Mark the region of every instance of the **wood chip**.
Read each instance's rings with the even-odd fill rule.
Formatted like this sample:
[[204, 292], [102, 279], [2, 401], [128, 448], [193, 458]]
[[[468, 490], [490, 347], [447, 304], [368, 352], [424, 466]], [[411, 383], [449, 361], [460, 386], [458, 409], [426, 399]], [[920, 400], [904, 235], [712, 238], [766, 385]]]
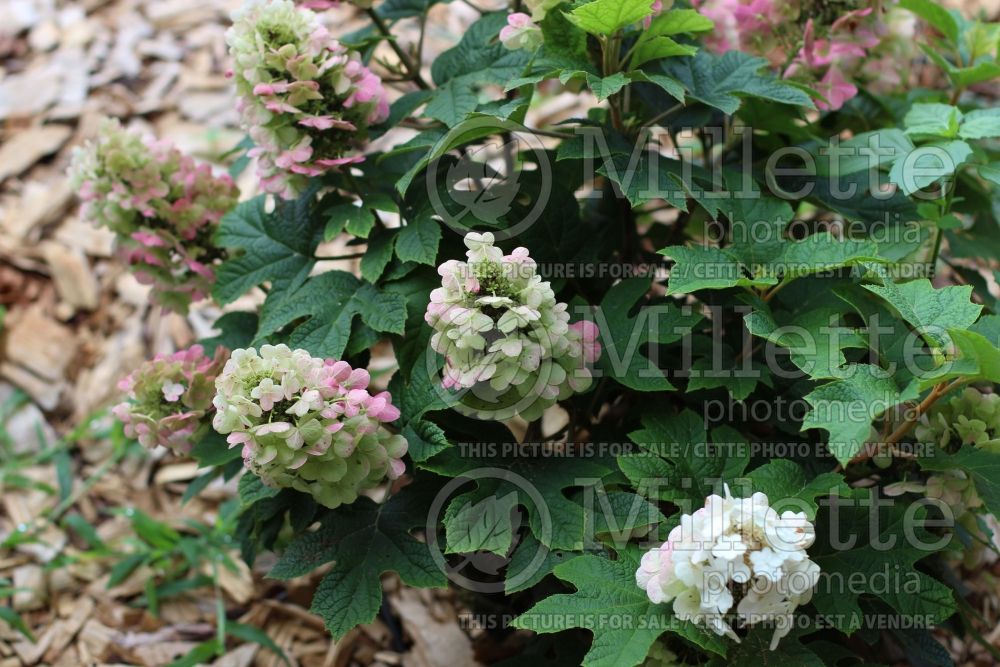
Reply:
[[67, 178], [58, 178], [48, 182], [33, 180], [26, 183], [23, 188], [20, 197], [11, 199], [4, 209], [4, 214], [0, 220], [0, 228], [15, 239], [23, 240], [33, 236], [33, 232], [39, 232], [41, 226], [56, 220], [58, 216], [64, 212], [73, 194]]
[[31, 563], [14, 568], [13, 577], [13, 587], [19, 589], [12, 597], [12, 607], [18, 611], [25, 611], [42, 608], [46, 604], [47, 594], [47, 588], [45, 575], [42, 566]]
[[40, 308], [31, 308], [22, 314], [11, 326], [8, 336], [5, 354], [6, 358], [30, 371], [41, 378], [52, 380], [61, 379], [65, 370], [77, 352], [77, 342], [71, 330], [43, 314]]
[[463, 667], [477, 665], [469, 637], [453, 622], [444, 623], [436, 619], [430, 614], [427, 604], [421, 599], [420, 591], [404, 588], [400, 588], [393, 597], [393, 607], [398, 611], [407, 634], [413, 639], [414, 645], [404, 659], [405, 665], [417, 667], [433, 667], [446, 664], [450, 667]]
[[99, 301], [99, 287], [96, 277], [83, 252], [77, 248], [71, 248], [57, 242], [46, 242], [41, 245], [43, 255], [51, 270], [54, 283], [61, 298], [74, 309], [92, 310], [96, 308]]
[[[12, 137], [6, 140], [0, 148], [0, 182], [14, 175], [20, 174], [33, 165], [40, 159], [58, 150], [68, 139], [72, 132], [68, 126], [55, 124], [34, 127], [14, 133]], [[0, 100], [4, 100], [4, 93], [0, 89]]]

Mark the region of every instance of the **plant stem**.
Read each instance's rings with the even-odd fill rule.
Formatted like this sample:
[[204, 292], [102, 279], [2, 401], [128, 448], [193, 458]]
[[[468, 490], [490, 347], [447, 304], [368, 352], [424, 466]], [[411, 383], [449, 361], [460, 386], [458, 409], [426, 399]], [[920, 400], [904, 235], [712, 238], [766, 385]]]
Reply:
[[414, 62], [410, 56], [397, 42], [384, 21], [377, 13], [374, 9], [370, 8], [365, 10], [375, 26], [384, 37], [397, 56], [400, 60], [414, 82], [422, 89], [430, 89], [430, 85], [421, 77], [419, 64]]
[[314, 259], [322, 261], [330, 261], [347, 260], [359, 258], [363, 257], [366, 254], [363, 252], [357, 253], [333, 256], [314, 256]]
[[[923, 415], [942, 397], [965, 382], [961, 377], [951, 382], [942, 382], [935, 385], [930, 392], [910, 413], [907, 417], [881, 444], [888, 445], [893, 445], [901, 441], [912, 429]], [[849, 465], [869, 459], [874, 455], [874, 448], [866, 447], [849, 461]]]

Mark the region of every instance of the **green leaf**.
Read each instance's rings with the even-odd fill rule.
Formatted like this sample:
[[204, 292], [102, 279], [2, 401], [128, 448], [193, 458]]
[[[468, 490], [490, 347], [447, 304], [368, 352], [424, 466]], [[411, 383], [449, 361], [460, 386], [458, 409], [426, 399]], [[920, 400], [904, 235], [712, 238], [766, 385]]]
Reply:
[[853, 502], [840, 505], [836, 512], [824, 511], [817, 524], [830, 526], [827, 530], [817, 531], [817, 542], [810, 550], [810, 558], [818, 564], [823, 574], [814, 592], [813, 603], [821, 615], [826, 615], [837, 629], [849, 634], [863, 626], [866, 619], [858, 598], [883, 601], [903, 618], [933, 625], [941, 623], [956, 611], [951, 588], [914, 568], [916, 563], [944, 546], [949, 541], [929, 532], [923, 525], [927, 508], [900, 503], [887, 504], [884, 500], [877, 506], [866, 491], [859, 490]]
[[814, 379], [830, 379], [842, 376], [847, 362], [844, 349], [863, 349], [867, 347], [867, 343], [858, 330], [844, 325], [843, 320], [845, 304], [834, 302], [805, 309], [796, 310], [780, 318], [784, 324], [779, 324], [774, 315], [760, 307], [745, 316], [744, 321], [750, 333], [789, 350], [791, 360], [801, 370]]
[[596, 0], [577, 7], [566, 15], [570, 21], [590, 34], [602, 36], [609, 36], [630, 25], [638, 22], [652, 13], [652, 0]]
[[[629, 438], [642, 449], [638, 452], [617, 457], [617, 461], [620, 469], [638, 490], [646, 496], [671, 501], [684, 499], [700, 502], [722, 481], [739, 477], [747, 461], [746, 456], [723, 456], [707, 444], [709, 439], [703, 418], [691, 410], [686, 410], [676, 415], [666, 411], [648, 411], [642, 414], [642, 429], [629, 433]], [[713, 441], [717, 436], [730, 439], [728, 430], [713, 434]]]
[[443, 52], [435, 58], [431, 68], [432, 79], [439, 87], [454, 78], [488, 71], [504, 59], [512, 56], [526, 63], [530, 55], [509, 51], [496, 39], [500, 31], [507, 24], [507, 11], [486, 13], [465, 31], [457, 45]]
[[253, 332], [257, 330], [258, 322], [258, 316], [256, 312], [233, 311], [224, 314], [214, 321], [214, 327], [220, 331], [218, 335], [202, 339], [198, 342], [205, 347], [206, 354], [213, 356], [217, 348], [221, 346], [229, 350], [244, 348], [250, 346], [253, 340]]
[[993, 383], [1000, 382], [1000, 347], [995, 337], [988, 338], [980, 333], [958, 329], [948, 329], [947, 336], [953, 344], [954, 355], [947, 358], [935, 369], [920, 376], [922, 389], [947, 380], [962, 378], [969, 381], [985, 381]]
[[960, 26], [952, 14], [942, 5], [932, 0], [901, 0], [899, 6], [916, 14], [931, 26], [945, 35], [951, 44], [957, 44], [960, 33]]
[[325, 562], [333, 561], [334, 565], [315, 590], [311, 610], [322, 618], [335, 639], [339, 639], [356, 625], [372, 622], [378, 612], [382, 599], [381, 574], [396, 571], [405, 584], [418, 587], [440, 587], [446, 585], [446, 578], [435, 562], [427, 546], [410, 535], [410, 531], [426, 525], [425, 489], [410, 486], [380, 505], [364, 497], [329, 514], [316, 532], [302, 534], [295, 538], [269, 574], [273, 577], [288, 578], [307, 573]]
[[992, 61], [985, 60], [972, 66], [957, 68], [948, 63], [946, 68], [944, 68], [953, 84], [962, 87], [968, 87], [973, 85], [1000, 77], [1000, 63]]
[[870, 171], [892, 163], [914, 149], [914, 144], [904, 131], [897, 128], [887, 128], [859, 134], [843, 141], [836, 137], [809, 151], [816, 163], [816, 173], [820, 176], [828, 176], [836, 179], [853, 174]]
[[360, 268], [362, 277], [367, 281], [374, 284], [381, 276], [392, 257], [394, 248], [399, 236], [393, 231], [388, 231], [380, 228], [369, 236], [366, 251], [361, 259]]
[[772, 267], [772, 271], [783, 276], [785, 280], [815, 273], [828, 272], [839, 268], [858, 265], [865, 262], [880, 261], [876, 243], [866, 240], [839, 239], [829, 232], [820, 232], [800, 240], [784, 244], [782, 255], [776, 267]]
[[301, 288], [290, 294], [270, 294], [262, 309], [257, 339], [262, 340], [274, 332], [301, 318], [309, 318], [291, 328], [288, 344], [309, 350], [315, 356], [341, 358], [351, 337], [353, 323], [356, 316], [375, 331], [400, 334], [404, 332], [406, 317], [406, 298], [397, 293], [382, 290], [343, 271], [329, 271], [309, 279]]
[[424, 112], [426, 116], [440, 121], [449, 127], [453, 127], [459, 123], [470, 113], [475, 110], [478, 102], [477, 96], [471, 83], [467, 80], [460, 77], [449, 80], [435, 91], [434, 96], [428, 103]]
[[[823, 473], [813, 476], [809, 475], [795, 462], [784, 459], [775, 459], [751, 471], [746, 477], [751, 483], [750, 492], [761, 492], [767, 495], [770, 503], [779, 513], [787, 509], [793, 511], [805, 511], [810, 520], [814, 520], [818, 506], [816, 497], [849, 496], [851, 492], [842, 475], [835, 473]], [[747, 492], [743, 497], [750, 497]]]
[[696, 359], [691, 366], [687, 388], [687, 392], [720, 388], [725, 388], [735, 401], [743, 401], [754, 391], [760, 382], [771, 387], [771, 381], [766, 366], [751, 359], [739, 359], [729, 345], [722, 344], [720, 353]]
[[396, 255], [403, 261], [412, 261], [433, 266], [436, 262], [438, 248], [441, 238], [441, 226], [437, 221], [428, 215], [418, 215], [400, 230], [396, 245]]
[[909, 388], [902, 393], [894, 381], [892, 375], [875, 366], [864, 364], [857, 364], [848, 368], [852, 371], [845, 376], [819, 387], [804, 397], [811, 407], [802, 424], [803, 431], [813, 428], [821, 428], [829, 432], [828, 448], [841, 464], [846, 465], [858, 452], [868, 439], [872, 421], [887, 410], [905, 401], [917, 398], [916, 391]]
[[243, 507], [247, 507], [261, 500], [274, 497], [280, 492], [280, 489], [264, 485], [259, 477], [249, 472], [245, 472], [238, 482], [238, 496]]
[[[429, 333], [424, 329], [414, 336], [414, 345], [418, 351], [418, 361], [408, 368], [409, 373], [397, 372], [388, 385], [395, 405], [400, 411], [401, 415], [398, 421], [402, 433], [409, 443], [408, 455], [416, 462], [420, 464], [450, 445], [443, 431], [435, 424], [422, 418], [428, 412], [441, 410], [449, 406], [434, 374], [440, 367], [428, 368], [423, 356], [429, 347]], [[398, 345], [395, 352], [402, 359], [402, 351]]]
[[555, 566], [583, 555], [582, 553], [562, 550], [550, 550], [539, 542], [531, 533], [527, 533], [514, 551], [507, 566], [504, 592], [508, 595], [531, 588], [552, 572]]
[[980, 165], [978, 168], [978, 172], [981, 177], [989, 181], [995, 185], [1000, 186], [1000, 161], [985, 165]]
[[195, 443], [190, 452], [190, 456], [199, 462], [199, 467], [213, 467], [223, 465], [230, 461], [240, 457], [240, 449], [236, 447], [230, 448], [225, 437], [211, 429], [206, 435]]
[[630, 70], [639, 67], [651, 61], [665, 58], [681, 56], [692, 56], [697, 52], [697, 48], [690, 45], [681, 44], [669, 37], [660, 36], [655, 38], [641, 40], [635, 49], [629, 64]]
[[665, 391], [675, 388], [657, 366], [646, 354], [645, 346], [652, 344], [669, 344], [680, 340], [701, 318], [698, 314], [685, 315], [674, 304], [658, 304], [654, 306], [641, 306], [635, 314], [631, 314], [635, 305], [643, 300], [651, 282], [643, 277], [623, 280], [608, 291], [601, 303], [600, 317], [596, 322], [600, 328], [603, 351], [600, 361], [602, 371], [623, 385], [638, 391]]
[[654, 18], [644, 33], [653, 36], [669, 36], [686, 33], [698, 33], [711, 31], [715, 26], [714, 21], [692, 9], [671, 9]]
[[583, 628], [593, 631], [593, 642], [582, 664], [587, 667], [632, 667], [643, 662], [652, 643], [664, 632], [676, 634], [708, 651], [721, 655], [726, 654], [726, 645], [721, 638], [688, 622], [677, 619], [667, 604], [657, 605], [650, 602], [644, 591], [635, 584], [635, 572], [638, 567], [640, 555], [637, 549], [630, 548], [621, 552], [617, 561], [595, 555], [585, 555], [556, 566], [553, 573], [577, 589], [575, 593], [554, 595], [543, 600], [513, 622], [514, 626], [544, 634], [575, 628]]
[[213, 658], [220, 655], [224, 652], [224, 647], [221, 647], [218, 639], [214, 638], [195, 646], [183, 656], [169, 663], [166, 667], [195, 667], [199, 665], [205, 664]]
[[958, 132], [961, 137], [967, 139], [978, 139], [1000, 137], [1000, 108], [991, 108], [971, 111], [965, 115]]
[[[791, 205], [786, 201], [766, 196], [752, 190], [750, 196], [745, 196], [741, 189], [741, 175], [725, 173], [725, 179], [729, 197], [718, 200], [718, 211], [730, 220], [731, 226], [726, 253], [747, 266], [751, 274], [755, 275], [780, 257], [788, 242], [785, 236], [786, 230], [794, 215]], [[774, 275], [775, 271], [765, 271], [770, 275]]]
[[941, 347], [949, 341], [947, 329], [967, 329], [978, 319], [983, 307], [971, 302], [972, 286], [950, 286], [936, 289], [928, 279], [919, 279], [898, 285], [889, 278], [884, 278], [884, 285], [863, 285], [865, 289], [881, 297], [893, 307], [930, 346]]
[[684, 190], [681, 178], [684, 168], [680, 161], [664, 157], [660, 154], [641, 149], [633, 154], [612, 149], [611, 155], [602, 156], [602, 163], [597, 169], [597, 173], [607, 176], [616, 184], [632, 206], [637, 207], [656, 199], [662, 199], [683, 211], [687, 211], [687, 194]]
[[673, 259], [675, 263], [670, 271], [667, 294], [684, 294], [706, 289], [716, 290], [737, 287], [762, 287], [776, 284], [778, 279], [768, 276], [758, 278], [752, 277], [747, 269], [727, 250], [714, 247], [695, 246], [689, 247], [675, 246], [662, 249], [659, 253]]
[[962, 115], [961, 111], [956, 107], [952, 105], [937, 103], [916, 103], [910, 109], [904, 118], [904, 123], [907, 135], [926, 135], [953, 138], [958, 133]]
[[719, 667], [723, 664], [727, 667], [786, 667], [793, 664], [797, 667], [824, 667], [828, 664], [835, 665], [840, 663], [826, 663], [808, 646], [803, 645], [797, 635], [802, 632], [794, 629], [789, 635], [782, 638], [775, 649], [771, 650], [771, 642], [774, 631], [767, 627], [751, 628], [747, 636], [743, 639], [728, 652], [724, 664], [717, 659], [712, 661], [708, 667]]
[[34, 643], [36, 639], [20, 615], [10, 607], [4, 605], [0, 605], [0, 620], [6, 623], [26, 637], [30, 641]]
[[598, 101], [602, 101], [617, 93], [629, 83], [631, 79], [621, 72], [616, 72], [613, 74], [603, 78], [586, 73], [586, 77], [588, 85], [596, 97]]
[[964, 141], [957, 140], [948, 142], [937, 142], [918, 147], [898, 159], [894, 162], [889, 175], [890, 181], [898, 185], [904, 194], [909, 195], [935, 182], [941, 178], [953, 174], [973, 153], [971, 146]]
[[653, 84], [657, 86], [679, 102], [683, 103], [685, 99], [685, 90], [682, 84], [674, 78], [665, 74], [645, 72], [641, 70], [628, 73], [629, 78], [635, 82], [645, 82]]
[[728, 114], [733, 114], [739, 109], [741, 96], [753, 96], [777, 102], [810, 108], [815, 108], [808, 94], [768, 73], [760, 73], [768, 64], [767, 60], [732, 50], [721, 56], [716, 56], [700, 50], [695, 56], [684, 58], [673, 58], [662, 61], [662, 71], [680, 81], [688, 91], [688, 96], [716, 108]]
[[349, 234], [366, 239], [376, 223], [374, 213], [367, 207], [348, 203], [334, 206], [329, 209], [328, 220], [324, 232], [324, 240], [328, 241], [332, 239], [345, 229]]
[[268, 214], [265, 210], [266, 196], [261, 196], [241, 203], [222, 218], [216, 240], [220, 246], [241, 250], [221, 265], [216, 272], [217, 281], [213, 291], [214, 298], [221, 304], [229, 303], [255, 286], [270, 282], [276, 290], [295, 289], [306, 280], [315, 262], [313, 255], [321, 235], [321, 230], [316, 229], [311, 220], [312, 195], [308, 193], [293, 202], [278, 201], [275, 212]]
[[[453, 497], [446, 510], [444, 522], [449, 545], [468, 541], [469, 528], [465, 513], [482, 501], [493, 498], [498, 502], [514, 493], [518, 504], [525, 508], [529, 516], [529, 528], [541, 543], [550, 548], [576, 550], [583, 549], [586, 522], [584, 508], [564, 495], [566, 489], [596, 484], [610, 469], [604, 465], [593, 461], [570, 458], [535, 458], [502, 452], [496, 457], [479, 457], [463, 456], [452, 447], [424, 463], [423, 467], [439, 474], [456, 477], [472, 471], [481, 476], [473, 477], [476, 489]], [[510, 514], [497, 511], [492, 514], [496, 520], [490, 531], [506, 539], [491, 537], [487, 543], [495, 553], [506, 553], [512, 547], [508, 537], [514, 533]]]
[[258, 628], [250, 625], [230, 621], [225, 624], [226, 634], [246, 642], [256, 643], [266, 648], [279, 657], [286, 664], [291, 664], [289, 660], [281, 648], [265, 632]]
[[479, 551], [488, 551], [504, 557], [510, 549], [513, 536], [513, 526], [511, 520], [511, 514], [517, 506], [518, 495], [512, 491], [500, 496], [490, 496], [480, 499], [463, 498], [450, 504], [445, 519], [446, 531], [446, 553], [471, 553]]

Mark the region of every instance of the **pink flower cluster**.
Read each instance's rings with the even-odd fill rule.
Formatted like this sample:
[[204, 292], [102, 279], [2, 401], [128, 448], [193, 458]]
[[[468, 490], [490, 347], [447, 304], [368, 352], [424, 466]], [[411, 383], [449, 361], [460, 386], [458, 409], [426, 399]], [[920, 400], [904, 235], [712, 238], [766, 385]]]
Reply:
[[879, 45], [880, 39], [874, 27], [865, 21], [873, 12], [871, 7], [848, 12], [833, 22], [824, 38], [817, 38], [815, 22], [811, 19], [807, 21], [804, 36], [804, 44], [791, 66], [785, 72], [785, 77], [794, 77], [803, 72], [817, 81], [816, 88], [826, 100], [817, 100], [817, 106], [821, 109], [835, 110], [840, 108], [850, 99], [857, 95], [858, 89], [844, 74], [852, 71], [865, 57], [869, 50]]
[[213, 263], [223, 255], [211, 240], [220, 218], [236, 204], [239, 193], [228, 174], [215, 174], [210, 166], [183, 154], [168, 143], [126, 132], [116, 120], [107, 120], [101, 125], [97, 139], [75, 150], [70, 170], [72, 180], [83, 202], [81, 215], [93, 223], [107, 227], [117, 234], [120, 251], [141, 282], [153, 285], [152, 301], [172, 310], [186, 312], [191, 302], [206, 298], [214, 281]]
[[216, 383], [214, 428], [226, 436], [231, 446], [241, 446], [245, 465], [268, 485], [293, 488], [312, 495], [319, 503], [331, 508], [355, 501], [360, 491], [377, 485], [387, 479], [397, 479], [406, 469], [401, 457], [407, 452], [407, 441], [401, 435], [389, 433], [383, 426], [400, 416], [388, 392], [368, 393], [369, 373], [363, 369], [354, 369], [346, 362], [312, 357], [304, 349], [293, 350], [284, 345], [264, 345], [259, 349], [235, 349]]
[[234, 24], [225, 35], [234, 62], [233, 73], [240, 98], [237, 103], [243, 122], [255, 144], [249, 154], [257, 159], [257, 168], [263, 190], [291, 198], [302, 189], [309, 178], [365, 159], [358, 150], [369, 125], [385, 121], [389, 112], [388, 100], [381, 79], [363, 64], [358, 53], [351, 51], [334, 39], [312, 11], [296, 7], [292, 0], [251, 0], [234, 17]]
[[[800, 21], [806, 11], [801, 2], [779, 2], [775, 0], [692, 0], [693, 6], [702, 14], [714, 21], [715, 29], [704, 37], [705, 44], [710, 50], [720, 53], [738, 49], [765, 57], [777, 66], [784, 67], [783, 77], [796, 79], [815, 88], [825, 99], [816, 100], [820, 109], [837, 110], [858, 93], [850, 79], [869, 52], [880, 44], [883, 28], [871, 7], [847, 12], [838, 17], [808, 17], [802, 29]], [[791, 64], [785, 68], [789, 48], [801, 44]]]
[[209, 427], [216, 378], [222, 369], [229, 351], [218, 347], [214, 358], [208, 358], [200, 344], [170, 355], [159, 355], [143, 364], [119, 383], [119, 389], [126, 394], [126, 400], [114, 407], [111, 412], [123, 423], [126, 435], [139, 441], [144, 447], [151, 448], [161, 444], [179, 454], [187, 454], [196, 441]]
[[773, 0], [692, 0], [692, 5], [701, 14], [712, 20], [715, 25], [714, 29], [703, 37], [704, 43], [710, 50], [720, 53], [732, 50], [740, 50], [758, 53], [763, 53], [769, 40], [773, 37], [775, 27], [782, 20], [788, 18], [782, 8], [784, 4]]

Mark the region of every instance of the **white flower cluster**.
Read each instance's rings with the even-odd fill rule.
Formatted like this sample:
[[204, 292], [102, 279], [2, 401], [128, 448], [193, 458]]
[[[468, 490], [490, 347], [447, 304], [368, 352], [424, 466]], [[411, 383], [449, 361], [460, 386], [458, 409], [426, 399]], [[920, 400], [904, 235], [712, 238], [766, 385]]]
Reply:
[[443, 286], [432, 291], [424, 320], [436, 330], [431, 339], [432, 349], [445, 357], [443, 384], [446, 389], [470, 389], [462, 398], [464, 405], [476, 411], [478, 415], [502, 419], [517, 414], [530, 421], [538, 418], [547, 407], [589, 387], [593, 378], [588, 368], [600, 355], [597, 326], [587, 320], [570, 324], [566, 304], [557, 302], [551, 286], [536, 273], [536, 265], [525, 248], [518, 248], [508, 255], [494, 245], [494, 235], [469, 232], [465, 238], [468, 262], [450, 260], [438, 267]]
[[737, 619], [742, 626], [763, 622], [774, 623], [775, 630], [771, 643], [772, 651], [791, 628], [795, 608], [809, 601], [820, 574], [819, 566], [808, 558], [806, 550], [815, 540], [814, 528], [804, 513], [786, 511], [780, 514], [770, 506], [766, 494], [756, 493], [749, 498], [733, 498], [726, 486], [725, 497], [710, 495], [704, 507], [691, 514], [684, 514], [663, 545], [645, 554], [636, 573], [636, 581], [654, 603], [672, 603], [677, 618], [691, 621], [738, 641], [738, 637], [725, 617], [735, 605]]
[[289, 487], [312, 495], [319, 503], [331, 508], [355, 501], [360, 491], [380, 484], [385, 478], [396, 479], [406, 470], [401, 457], [407, 452], [407, 442], [402, 436], [390, 434], [382, 425], [399, 418], [399, 410], [393, 406], [388, 391], [373, 395], [368, 392], [369, 373], [363, 369], [354, 369], [346, 362], [312, 357], [304, 350], [292, 350], [285, 345], [263, 345], [259, 353], [254, 349], [236, 349], [216, 381], [214, 429], [227, 436], [230, 446], [241, 445], [246, 466], [270, 486]]

